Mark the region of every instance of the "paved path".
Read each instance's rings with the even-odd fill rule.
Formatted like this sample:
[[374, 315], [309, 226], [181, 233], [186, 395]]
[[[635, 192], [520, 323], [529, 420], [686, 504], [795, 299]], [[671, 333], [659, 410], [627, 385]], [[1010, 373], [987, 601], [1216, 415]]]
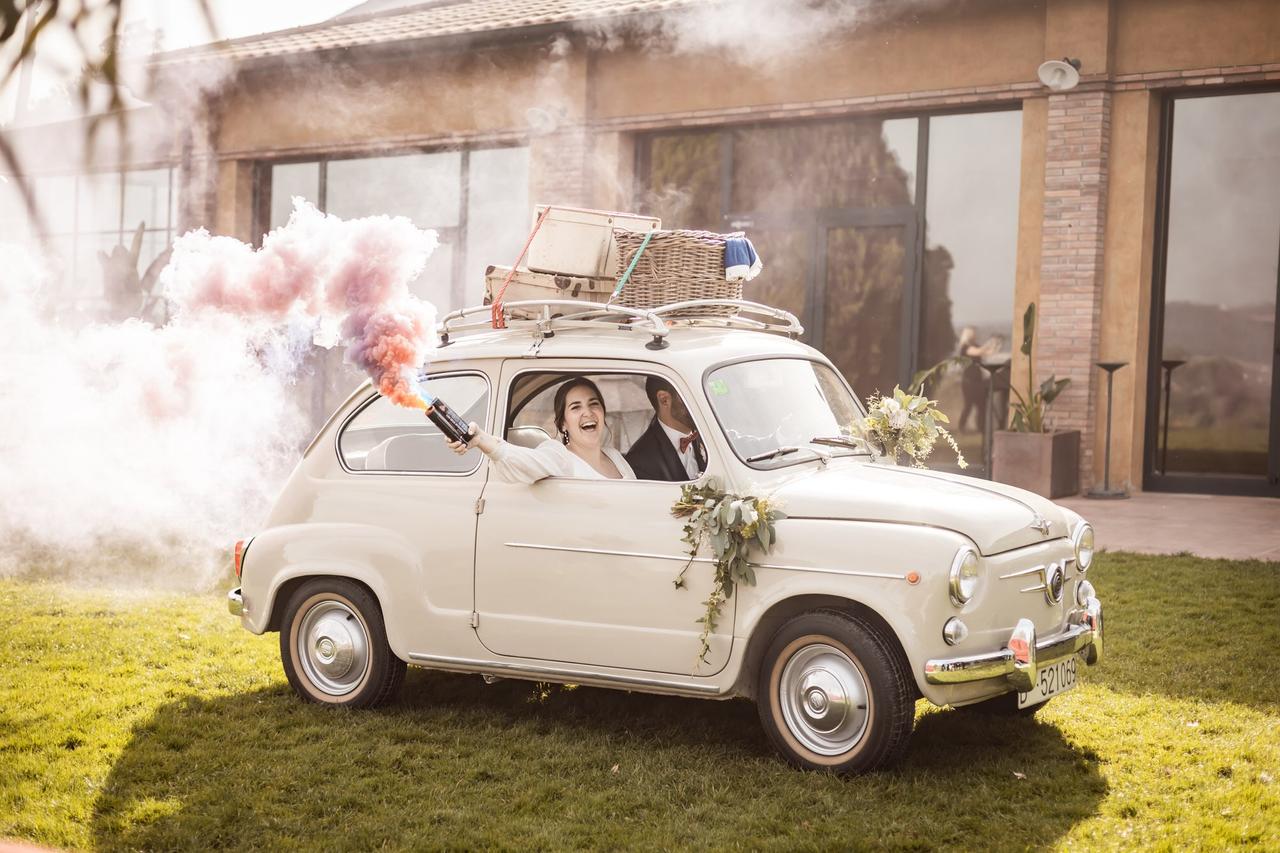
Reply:
[[1188, 552], [1202, 557], [1280, 561], [1280, 499], [1142, 492], [1123, 500], [1093, 500], [1082, 497], [1065, 498], [1058, 501], [1079, 513], [1094, 525], [1098, 548], [1153, 554]]

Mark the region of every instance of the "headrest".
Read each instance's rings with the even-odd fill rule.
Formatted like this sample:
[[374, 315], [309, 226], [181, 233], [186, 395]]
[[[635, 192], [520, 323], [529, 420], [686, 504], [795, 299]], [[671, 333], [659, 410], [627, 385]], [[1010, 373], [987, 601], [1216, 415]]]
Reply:
[[450, 453], [438, 434], [422, 434], [412, 433], [389, 437], [370, 450], [365, 459], [365, 471], [422, 471], [433, 470], [432, 462], [439, 463], [442, 459], [447, 460], [440, 452], [441, 448]]
[[543, 429], [537, 426], [516, 426], [508, 430], [507, 441], [515, 445], [528, 448], [535, 448], [552, 437]]

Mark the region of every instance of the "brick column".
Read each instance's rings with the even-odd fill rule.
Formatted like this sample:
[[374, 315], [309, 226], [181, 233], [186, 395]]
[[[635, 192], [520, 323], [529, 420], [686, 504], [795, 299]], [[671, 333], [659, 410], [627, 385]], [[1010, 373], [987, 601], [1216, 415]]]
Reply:
[[590, 139], [585, 127], [563, 127], [547, 134], [534, 137], [530, 144], [530, 203], [535, 204], [554, 204], [576, 206], [590, 206], [590, 181], [587, 168]]
[[1092, 366], [1098, 357], [1103, 286], [1103, 258], [1112, 95], [1108, 91], [1086, 90], [1053, 95], [1049, 97], [1038, 327], [1036, 341], [1036, 383], [1050, 376], [1070, 377], [1071, 383], [1051, 408], [1050, 421], [1056, 429], [1079, 429], [1082, 435], [1080, 479], [1082, 491], [1092, 485], [1095, 420], [1098, 392], [1097, 369]]

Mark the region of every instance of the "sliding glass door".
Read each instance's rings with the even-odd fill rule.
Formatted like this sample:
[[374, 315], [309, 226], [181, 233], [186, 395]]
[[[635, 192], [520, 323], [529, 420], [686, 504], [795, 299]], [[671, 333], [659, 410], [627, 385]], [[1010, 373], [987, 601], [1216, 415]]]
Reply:
[[[1008, 110], [901, 117], [867, 117], [658, 133], [643, 139], [640, 147], [638, 199], [642, 210], [662, 216], [666, 226], [747, 231], [760, 251], [766, 271], [745, 288], [745, 297], [793, 311], [806, 326], [805, 340], [828, 354], [861, 397], [909, 384], [915, 372], [962, 352], [991, 361], [1007, 360], [1012, 338], [1022, 113]], [[982, 367], [944, 371], [928, 389], [953, 419], [954, 430], [974, 473], [980, 474], [988, 408], [997, 426], [1004, 421], [1007, 404], [1007, 372], [997, 373], [994, 392]], [[949, 467], [944, 453], [937, 455], [936, 466]]]
[[1164, 129], [1161, 238], [1157, 253], [1152, 352], [1147, 420], [1146, 489], [1280, 495], [1280, 392], [1280, 341], [1277, 337], [1277, 295], [1280, 290], [1280, 91], [1177, 98], [1167, 104]]

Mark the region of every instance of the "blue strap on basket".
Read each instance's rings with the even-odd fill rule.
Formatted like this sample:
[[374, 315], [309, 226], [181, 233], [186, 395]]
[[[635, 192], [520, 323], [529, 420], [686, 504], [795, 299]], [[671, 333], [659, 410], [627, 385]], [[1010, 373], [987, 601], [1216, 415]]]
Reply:
[[605, 304], [611, 304], [619, 295], [635, 269], [639, 260], [645, 249], [651, 240], [655, 232], [651, 230], [646, 233], [640, 246], [623, 275], [620, 278], [616, 287]]

